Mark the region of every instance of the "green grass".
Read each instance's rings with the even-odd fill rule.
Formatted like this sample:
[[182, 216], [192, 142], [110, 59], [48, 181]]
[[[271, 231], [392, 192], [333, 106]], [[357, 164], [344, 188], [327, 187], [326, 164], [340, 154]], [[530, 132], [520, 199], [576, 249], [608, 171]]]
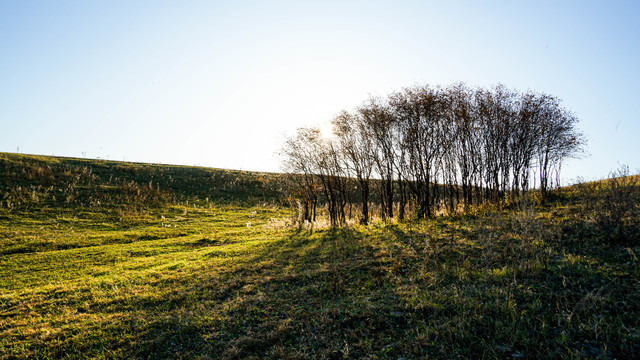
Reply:
[[[587, 194], [579, 187], [563, 189], [547, 205], [517, 204], [507, 209], [421, 221], [309, 231], [289, 228], [290, 210], [260, 199], [259, 190], [236, 188], [237, 194], [230, 202], [209, 187], [220, 187], [215, 182], [198, 184], [197, 190], [166, 189], [166, 198], [141, 200], [134, 209], [121, 201], [135, 195], [116, 186], [99, 206], [82, 196], [69, 203], [38, 193], [41, 200], [11, 198], [21, 204], [0, 208], [0, 358], [282, 358], [379, 358], [383, 359], [448, 358], [640, 358], [640, 278], [637, 242], [611, 242], [582, 201]], [[53, 177], [87, 167], [95, 175], [94, 163], [51, 166]], [[89, 193], [109, 178], [107, 170], [83, 185]], [[6, 176], [2, 191], [12, 193], [22, 180], [17, 174], [10, 182]], [[140, 174], [157, 171], [151, 166], [133, 165]], [[144, 187], [148, 175], [125, 180]], [[167, 167], [164, 171], [184, 180], [179, 168]], [[13, 154], [25, 169], [33, 161]], [[64, 182], [55, 180], [50, 186], [63, 188]], [[55, 162], [51, 157], [33, 160]], [[25, 179], [22, 188], [31, 186]]]

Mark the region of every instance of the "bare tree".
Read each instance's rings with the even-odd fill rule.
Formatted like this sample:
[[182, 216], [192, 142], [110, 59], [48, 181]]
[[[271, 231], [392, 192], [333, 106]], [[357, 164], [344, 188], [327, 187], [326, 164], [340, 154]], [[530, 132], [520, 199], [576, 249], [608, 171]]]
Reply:
[[285, 167], [292, 175], [295, 190], [292, 194], [300, 204], [302, 220], [314, 221], [316, 206], [320, 199], [326, 204], [333, 226], [338, 226], [351, 217], [355, 198], [360, 200], [362, 224], [369, 224], [371, 199], [379, 201], [382, 219], [391, 219], [394, 214], [394, 205], [398, 204], [398, 217], [403, 220], [407, 204], [417, 217], [431, 217], [443, 208], [453, 213], [462, 203], [467, 210], [471, 204], [502, 201], [509, 193], [513, 199], [538, 181], [542, 193], [546, 195], [554, 176], [558, 179], [563, 160], [580, 154], [585, 143], [582, 133], [576, 127], [577, 117], [560, 106], [560, 101], [555, 97], [530, 91], [522, 94], [499, 85], [489, 89], [471, 89], [461, 83], [444, 88], [425, 86], [414, 86], [392, 94], [386, 99], [372, 98], [354, 112], [342, 112], [332, 120], [335, 138], [323, 138], [316, 128], [299, 129], [296, 136], [288, 139], [284, 146]]
[[403, 92], [392, 94], [390, 98], [390, 103], [396, 113], [398, 128], [402, 136], [402, 145], [406, 150], [409, 163], [409, 171], [402, 172], [407, 178], [407, 184], [416, 198], [418, 206], [418, 217], [428, 217], [432, 215], [434, 204], [433, 198], [434, 190], [432, 186], [437, 175], [438, 167], [443, 150], [442, 146], [444, 138], [442, 130], [442, 101], [439, 90], [426, 86], [424, 87], [406, 88]]
[[318, 150], [316, 144], [316, 139], [318, 135], [318, 130], [309, 128], [298, 128], [296, 136], [287, 138], [283, 147], [280, 152], [284, 160], [283, 168], [288, 173], [292, 184], [291, 195], [297, 199], [301, 208], [301, 212], [300, 216], [302, 221], [316, 222], [316, 211], [318, 200], [318, 184], [315, 178], [316, 169], [314, 167], [314, 159]]
[[345, 161], [345, 167], [356, 177], [361, 197], [361, 217], [360, 222], [365, 225], [369, 223], [370, 180], [375, 163], [373, 137], [371, 129], [366, 123], [361, 113], [350, 113], [343, 111], [333, 119], [332, 123], [334, 133], [337, 137], [337, 141]]
[[559, 99], [548, 95], [541, 95], [542, 103], [539, 109], [541, 113], [539, 117], [539, 137], [537, 147], [537, 157], [541, 194], [546, 197], [554, 171], [559, 174], [559, 172], [563, 161], [568, 158], [578, 156], [583, 153], [582, 148], [585, 143], [584, 138], [580, 132], [576, 131], [575, 125], [578, 119], [571, 113], [561, 107]]
[[516, 97], [516, 93], [508, 89], [503, 85], [497, 85], [492, 90], [478, 89], [475, 93], [476, 116], [478, 116], [481, 130], [483, 163], [485, 196], [487, 201], [499, 201], [509, 185], [510, 167], [508, 145], [512, 126], [514, 122], [515, 113], [513, 109], [514, 100]]
[[394, 131], [396, 119], [390, 108], [381, 99], [371, 98], [368, 102], [359, 109], [359, 111], [363, 118], [373, 141], [373, 158], [377, 175], [381, 180], [381, 192], [380, 196], [381, 204], [381, 214], [384, 219], [393, 217], [394, 181], [394, 177], [396, 165], [395, 148], [396, 149]]

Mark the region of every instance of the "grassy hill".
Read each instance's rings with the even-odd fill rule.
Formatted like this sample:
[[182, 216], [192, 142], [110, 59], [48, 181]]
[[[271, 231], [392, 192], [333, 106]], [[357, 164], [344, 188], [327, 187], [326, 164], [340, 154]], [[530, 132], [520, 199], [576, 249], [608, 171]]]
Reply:
[[147, 205], [153, 205], [188, 201], [205, 202], [253, 204], [276, 201], [281, 197], [281, 175], [276, 174], [182, 166], [136, 163], [57, 157], [0, 153], [0, 185], [3, 192], [3, 207], [25, 207], [25, 205], [79, 207], [99, 207], [108, 208], [126, 203], [136, 202]]
[[282, 177], [276, 175], [197, 168], [7, 154], [0, 156], [0, 359], [21, 358], [302, 358], [346, 359], [351, 358], [640, 358], [639, 193], [629, 180], [589, 183], [553, 191], [551, 200], [543, 204], [528, 199], [502, 208], [476, 209], [473, 213], [428, 220], [310, 231], [288, 227], [292, 211], [280, 205]]

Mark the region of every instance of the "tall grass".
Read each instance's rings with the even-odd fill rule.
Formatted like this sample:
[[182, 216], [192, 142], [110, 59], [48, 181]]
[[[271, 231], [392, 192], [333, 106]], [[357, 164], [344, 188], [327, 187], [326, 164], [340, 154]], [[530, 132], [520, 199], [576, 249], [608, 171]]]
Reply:
[[610, 174], [609, 178], [600, 181], [582, 182], [575, 186], [577, 190], [584, 194], [583, 208], [586, 218], [604, 240], [615, 244], [628, 245], [637, 245], [640, 241], [640, 175], [631, 175], [628, 166], [622, 165]]

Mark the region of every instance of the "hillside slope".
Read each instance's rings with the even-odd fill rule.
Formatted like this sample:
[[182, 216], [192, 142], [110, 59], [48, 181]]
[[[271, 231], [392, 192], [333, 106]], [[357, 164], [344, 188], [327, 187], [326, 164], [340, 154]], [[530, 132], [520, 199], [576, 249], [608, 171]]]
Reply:
[[[212, 189], [211, 178], [218, 170], [136, 164], [100, 163], [102, 167], [76, 159], [58, 159], [2, 154], [3, 205], [0, 209], [0, 359], [21, 358], [268, 358], [279, 359], [314, 358], [335, 359], [362, 358], [639, 358], [640, 350], [640, 286], [637, 188], [603, 182], [584, 184], [554, 191], [545, 205], [528, 199], [502, 208], [475, 209], [473, 213], [427, 220], [309, 231], [290, 227], [291, 211], [259, 197], [267, 185], [237, 181], [236, 197], [216, 197]], [[138, 206], [127, 206], [132, 198]]]
[[278, 174], [171, 165], [149, 164], [20, 154], [0, 153], [0, 199], [3, 207], [27, 207], [32, 205], [51, 206], [107, 207], [128, 202], [152, 205], [184, 201], [208, 201], [220, 203], [239, 202], [243, 204], [278, 201], [282, 195], [282, 175]]

